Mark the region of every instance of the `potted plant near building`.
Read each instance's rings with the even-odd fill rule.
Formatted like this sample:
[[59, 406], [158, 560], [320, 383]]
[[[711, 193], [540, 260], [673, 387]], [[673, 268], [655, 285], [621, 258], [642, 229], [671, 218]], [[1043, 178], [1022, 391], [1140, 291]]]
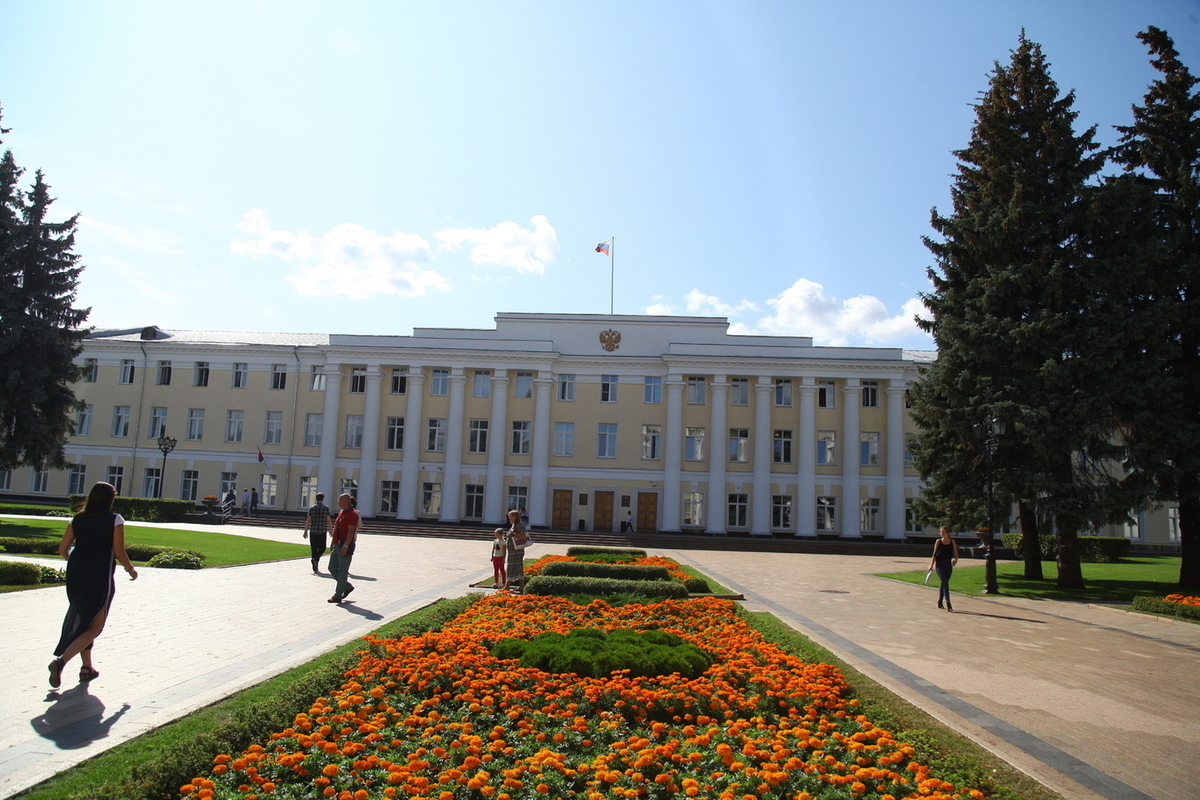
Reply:
[[201, 501], [206, 508], [206, 516], [210, 517], [214, 516], [214, 509], [219, 504], [219, 500], [216, 496], [208, 495], [203, 497]]

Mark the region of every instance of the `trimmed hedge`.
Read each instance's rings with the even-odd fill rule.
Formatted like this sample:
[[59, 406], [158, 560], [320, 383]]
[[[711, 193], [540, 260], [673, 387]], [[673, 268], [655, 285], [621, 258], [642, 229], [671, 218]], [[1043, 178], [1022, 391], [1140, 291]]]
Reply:
[[191, 553], [179, 550], [171, 550], [156, 555], [147, 562], [148, 567], [157, 568], [198, 570], [203, 568], [202, 562], [203, 558]]
[[59, 507], [31, 506], [11, 504], [0, 504], [0, 513], [5, 514], [35, 516], [55, 516], [70, 515], [69, 509]]
[[572, 556], [577, 562], [614, 564], [625, 563], [631, 563], [638, 560], [638, 556], [629, 554], [592, 554], [588, 555]]
[[595, 546], [573, 546], [568, 548], [567, 553], [568, 556], [592, 555], [604, 554], [627, 555], [631, 555], [637, 558], [645, 558], [647, 554], [644, 550], [627, 548], [614, 548]]
[[29, 562], [0, 561], [0, 585], [22, 586], [27, 585], [36, 585], [42, 583], [39, 565]]
[[[175, 522], [183, 520], [186, 515], [195, 511], [196, 506], [195, 502], [172, 499], [141, 498], [118, 496], [114, 499], [112, 510], [127, 520], [155, 522]], [[86, 495], [71, 495], [70, 504], [72, 508], [83, 508], [86, 499]]]
[[138, 544], [131, 544], [126, 542], [126, 552], [131, 561], [150, 562], [154, 557], [168, 553], [183, 553], [204, 560], [207, 556], [202, 552], [191, 550], [183, 550], [175, 547]]
[[538, 669], [557, 674], [574, 674], [580, 677], [600, 677], [624, 670], [632, 677], [651, 677], [676, 673], [689, 679], [699, 676], [713, 664], [713, 658], [709, 653], [673, 634], [659, 630], [637, 631], [625, 628], [609, 631], [591, 628], [571, 630], [567, 635], [551, 632], [543, 633], [530, 640], [510, 638], [499, 641], [490, 652], [498, 659], [518, 659], [522, 667]]
[[560, 561], [546, 564], [539, 574], [547, 576], [562, 576], [608, 578], [620, 580], [671, 580], [671, 575], [665, 566]]
[[[1117, 563], [1128, 554], [1131, 541], [1122, 537], [1104, 537], [1080, 536], [1078, 539], [1082, 563]], [[1055, 560], [1057, 542], [1054, 536], [1040, 536], [1041, 556], [1043, 560]], [[1019, 551], [1022, 534], [1016, 533], [1003, 533], [1000, 538], [1003, 547]]]
[[1169, 616], [1184, 619], [1200, 621], [1200, 607], [1186, 605], [1148, 597], [1138, 597], [1133, 600], [1132, 606], [1133, 610], [1164, 616]]
[[688, 592], [694, 594], [703, 594], [712, 593], [713, 589], [705, 578], [694, 576], [690, 576], [683, 581], [684, 585]]
[[619, 580], [607, 578], [538, 575], [529, 579], [525, 590], [527, 594], [540, 595], [563, 596], [578, 594], [603, 596], [617, 594], [627, 594], [653, 598], [686, 598], [689, 590], [679, 581], [637, 580]]
[[17, 537], [0, 537], [0, 547], [4, 552], [40, 555], [58, 555], [59, 539], [48, 539]]

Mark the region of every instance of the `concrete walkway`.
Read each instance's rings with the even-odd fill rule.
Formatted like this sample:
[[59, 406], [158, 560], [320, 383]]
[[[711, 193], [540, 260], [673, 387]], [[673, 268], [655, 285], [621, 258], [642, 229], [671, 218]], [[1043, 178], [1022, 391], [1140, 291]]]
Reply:
[[[1194, 800], [1200, 796], [1200, 777], [1188, 764], [1200, 762], [1200, 627], [1052, 601], [956, 598], [956, 614], [936, 610], [934, 590], [873, 577], [872, 573], [924, 567], [919, 559], [692, 551], [656, 551], [697, 567], [746, 594], [751, 608], [771, 611], [879, 681], [1071, 799]], [[9, 723], [0, 732], [0, 797], [8, 797], [81, 760], [323, 653], [441, 597], [456, 597], [490, 573], [488, 543], [365, 535], [351, 571], [358, 590], [341, 607], [326, 603], [332, 581], [311, 574], [307, 559], [196, 572], [144, 569], [134, 584], [119, 575], [113, 615], [94, 652], [101, 677], [89, 685], [75, 685], [78, 660], [68, 665], [61, 691], [48, 691], [45, 671], [67, 601], [61, 587], [0, 595], [5, 647], [0, 663], [6, 678], [0, 709]], [[299, 542], [299, 531], [229, 526], [220, 532]], [[561, 546], [533, 545], [529, 557], [566, 550]]]

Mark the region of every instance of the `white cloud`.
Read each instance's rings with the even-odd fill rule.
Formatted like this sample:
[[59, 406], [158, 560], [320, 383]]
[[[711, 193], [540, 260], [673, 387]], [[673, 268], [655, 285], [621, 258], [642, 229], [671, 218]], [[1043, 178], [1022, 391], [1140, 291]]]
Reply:
[[396, 232], [389, 236], [380, 235], [355, 223], [342, 223], [319, 237], [307, 233], [272, 229], [265, 212], [260, 209], [253, 209], [244, 215], [237, 225], [238, 230], [253, 238], [231, 241], [230, 246], [234, 253], [253, 257], [272, 256], [298, 264], [298, 272], [287, 277], [300, 293], [313, 296], [338, 295], [356, 299], [363, 299], [378, 294], [421, 296], [431, 289], [449, 289], [449, 282], [436, 271], [424, 267], [432, 260], [431, 244], [418, 234]]
[[530, 221], [533, 229], [527, 229], [514, 222], [506, 221], [487, 229], [449, 228], [439, 231], [435, 235], [442, 241], [441, 249], [454, 251], [465, 244], [475, 245], [470, 250], [471, 262], [476, 265], [492, 265], [515, 268], [519, 273], [544, 274], [545, 265], [554, 260], [559, 250], [556, 231], [544, 215], [536, 215]]

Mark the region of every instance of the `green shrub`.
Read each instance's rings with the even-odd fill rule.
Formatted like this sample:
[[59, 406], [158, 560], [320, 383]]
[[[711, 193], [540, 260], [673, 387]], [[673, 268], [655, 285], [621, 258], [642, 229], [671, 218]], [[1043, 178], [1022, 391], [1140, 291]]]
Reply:
[[568, 548], [567, 555], [574, 557], [585, 555], [599, 555], [604, 554], [627, 555], [631, 555], [636, 558], [645, 558], [647, 554], [644, 550], [627, 548], [615, 548], [596, 546], [573, 546]]
[[207, 556], [199, 551], [187, 550], [165, 546], [138, 544], [133, 544], [126, 542], [126, 553], [132, 561], [148, 562], [156, 556], [166, 553], [185, 553], [203, 560]]
[[0, 585], [8, 585], [12, 586], [23, 585], [36, 585], [41, 583], [41, 568], [36, 564], [28, 562], [0, 561]]
[[567, 634], [543, 633], [531, 640], [515, 639], [500, 640], [492, 650], [493, 656], [503, 659], [518, 659], [522, 667], [535, 668], [554, 673], [572, 673], [581, 677], [602, 677], [620, 670], [627, 670], [632, 677], [649, 677], [677, 673], [687, 678], [693, 678], [703, 673], [713, 662], [710, 654], [672, 634], [658, 630], [639, 632], [629, 629], [619, 629], [607, 632], [597, 629], [576, 629]]
[[674, 581], [619, 580], [607, 578], [538, 575], [529, 579], [525, 590], [527, 594], [562, 596], [581, 594], [603, 596], [617, 594], [632, 594], [640, 597], [659, 598], [687, 598], [688, 591], [682, 582]]
[[[1122, 537], [1104, 537], [1082, 536], [1078, 537], [1081, 559], [1083, 563], [1116, 563], [1127, 555], [1131, 541]], [[1055, 560], [1057, 542], [1054, 536], [1040, 536], [1041, 556], [1043, 560]], [[1006, 533], [1001, 535], [1001, 543], [1003, 547], [1019, 551], [1022, 535], [1018, 533]]]
[[1143, 597], [1138, 597], [1133, 600], [1132, 606], [1133, 610], [1159, 615], [1200, 621], [1200, 607], [1171, 602], [1157, 598]]
[[59, 507], [22, 505], [14, 504], [0, 504], [0, 513], [15, 515], [38, 516], [49, 516], [70, 515], [69, 510]]
[[0, 537], [0, 545], [6, 552], [13, 553], [44, 555], [58, 555], [59, 539], [49, 539], [18, 537]]
[[670, 580], [670, 574], [665, 566], [648, 565], [614, 564], [560, 561], [546, 564], [539, 573], [546, 576], [563, 576], [609, 578], [620, 580]]
[[[155, 522], [176, 522], [182, 520], [188, 514], [194, 512], [196, 507], [194, 502], [174, 499], [140, 498], [117, 496], [114, 501], [112, 510], [128, 520]], [[81, 509], [86, 501], [86, 495], [72, 495], [69, 500], [72, 508]]]
[[202, 558], [195, 554], [179, 550], [169, 550], [153, 556], [148, 562], [146, 566], [156, 568], [181, 569], [199, 570], [203, 567]]
[[66, 575], [65, 570], [42, 565], [37, 565], [40, 573], [39, 584], [64, 584], [66, 581]]
[[685, 579], [684, 584], [689, 593], [697, 594], [700, 593], [712, 593], [712, 588], [704, 578], [696, 576], [692, 576]]
[[577, 562], [584, 563], [604, 563], [609, 564], [630, 563], [637, 560], [639, 556], [632, 554], [619, 554], [611, 553], [609, 554], [593, 554], [589, 555], [573, 556]]

